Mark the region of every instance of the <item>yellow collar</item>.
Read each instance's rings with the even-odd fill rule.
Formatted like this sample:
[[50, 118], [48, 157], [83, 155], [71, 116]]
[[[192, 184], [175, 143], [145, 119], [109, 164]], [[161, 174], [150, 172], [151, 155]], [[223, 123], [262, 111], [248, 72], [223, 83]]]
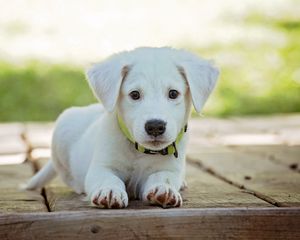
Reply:
[[140, 152], [147, 154], [155, 154], [168, 155], [175, 154], [173, 155], [177, 158], [178, 157], [178, 153], [176, 145], [179, 143], [182, 138], [184, 134], [187, 130], [187, 124], [182, 128], [177, 137], [175, 141], [170, 145], [163, 149], [159, 150], [153, 150], [147, 149], [141, 145], [136, 142], [126, 126], [126, 125], [121, 117], [117, 114], [118, 123], [121, 130], [128, 140], [135, 144], [135, 148]]

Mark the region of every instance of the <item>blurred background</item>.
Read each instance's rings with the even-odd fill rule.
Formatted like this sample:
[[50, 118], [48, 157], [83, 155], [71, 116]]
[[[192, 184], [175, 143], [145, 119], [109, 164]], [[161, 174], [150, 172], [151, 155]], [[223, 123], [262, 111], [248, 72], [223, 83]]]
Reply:
[[53, 121], [63, 109], [73, 105], [85, 105], [96, 101], [85, 82], [84, 69], [90, 64], [101, 60], [113, 53], [142, 46], [169, 46], [188, 49], [206, 58], [214, 60], [221, 70], [221, 76], [217, 88], [203, 111], [206, 116], [222, 116], [300, 112], [300, 0], [189, 0], [125, 0], [53, 0], [49, 1], [35, 0], [0, 0], [0, 121]]

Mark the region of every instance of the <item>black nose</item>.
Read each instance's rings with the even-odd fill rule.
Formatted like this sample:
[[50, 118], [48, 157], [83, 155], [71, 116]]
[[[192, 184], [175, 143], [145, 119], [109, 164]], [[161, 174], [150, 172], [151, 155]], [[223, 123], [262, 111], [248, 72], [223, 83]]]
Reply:
[[145, 131], [146, 129], [147, 134], [155, 137], [161, 135], [165, 132], [166, 128], [166, 123], [164, 121], [155, 119], [154, 120], [150, 120], [146, 122], [145, 127]]

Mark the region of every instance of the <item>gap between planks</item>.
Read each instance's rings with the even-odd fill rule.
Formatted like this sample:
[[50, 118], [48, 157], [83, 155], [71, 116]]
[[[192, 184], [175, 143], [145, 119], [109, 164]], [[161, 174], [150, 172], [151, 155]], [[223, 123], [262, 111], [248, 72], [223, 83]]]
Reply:
[[[39, 170], [40, 169], [37, 162], [35, 161], [32, 155], [34, 148], [29, 141], [27, 135], [27, 131], [25, 127], [23, 131], [21, 134], [21, 138], [23, 141], [26, 147], [26, 161], [30, 162], [33, 169], [33, 175], [37, 173]], [[48, 199], [46, 193], [45, 188], [43, 187], [40, 192], [40, 195], [43, 197], [45, 206], [46, 206], [48, 212], [51, 212], [51, 208], [50, 208]]]
[[202, 169], [200, 170], [204, 171], [214, 177], [217, 178], [226, 183], [236, 187], [242, 190], [246, 193], [252, 194], [254, 196], [274, 206], [279, 207], [286, 207], [285, 205], [278, 202], [274, 199], [263, 194], [257, 191], [252, 190], [248, 188], [247, 188], [243, 185], [228, 179], [220, 174], [218, 173], [214, 170], [210, 168], [205, 166], [199, 159], [195, 160], [188, 156], [187, 157], [187, 162], [192, 165], [196, 167]]

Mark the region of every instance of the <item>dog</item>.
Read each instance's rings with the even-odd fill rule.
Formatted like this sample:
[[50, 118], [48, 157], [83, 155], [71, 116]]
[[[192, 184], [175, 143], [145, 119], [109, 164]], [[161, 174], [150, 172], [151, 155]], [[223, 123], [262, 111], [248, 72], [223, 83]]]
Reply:
[[98, 64], [93, 65], [86, 73], [89, 84], [97, 99], [101, 101], [103, 105], [99, 103], [83, 107], [73, 107], [66, 110], [58, 117], [53, 135], [51, 160], [28, 182], [27, 189], [32, 190], [41, 188], [57, 174], [76, 192], [86, 194], [92, 204], [100, 208], [124, 208], [128, 206], [128, 199], [140, 199], [152, 205], [158, 205], [164, 208], [182, 206], [182, 198], [179, 191], [185, 185], [185, 158], [188, 135], [188, 120], [190, 116], [192, 104], [197, 112], [200, 112], [218, 80], [219, 71], [212, 63], [184, 50], [179, 50], [167, 47], [159, 48], [150, 48], [146, 47], [116, 54]]

